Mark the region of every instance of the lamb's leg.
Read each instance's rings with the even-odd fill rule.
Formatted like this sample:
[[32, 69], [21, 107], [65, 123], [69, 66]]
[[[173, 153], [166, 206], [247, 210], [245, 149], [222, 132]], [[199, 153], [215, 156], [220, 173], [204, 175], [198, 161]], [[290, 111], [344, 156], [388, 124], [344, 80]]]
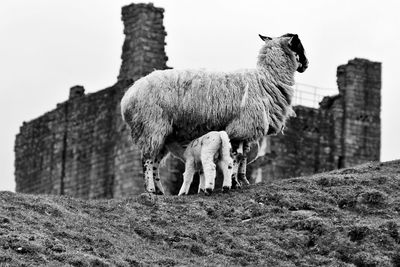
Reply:
[[178, 195], [188, 194], [195, 172], [194, 160], [190, 158], [186, 160], [185, 167], [185, 171], [183, 175], [183, 183], [179, 192]]
[[246, 176], [247, 160], [247, 154], [248, 154], [250, 150], [250, 146], [249, 142], [245, 141], [244, 143], [243, 141], [242, 154], [240, 158], [239, 157], [238, 175], [238, 180], [242, 182], [242, 184], [247, 185], [249, 185], [250, 184]]
[[199, 184], [198, 193], [205, 192], [205, 179], [204, 172], [201, 168], [199, 175], [199, 181], [200, 179]]
[[145, 190], [150, 193], [155, 193], [156, 191], [153, 178], [154, 174], [153, 167], [153, 161], [152, 159], [147, 157], [143, 157], [142, 159], [142, 163], [144, 176]]
[[226, 193], [227, 192], [229, 191], [232, 186], [232, 182], [233, 166], [233, 161], [232, 157], [227, 159], [224, 158], [218, 162], [218, 164], [223, 173], [223, 183], [222, 192]]
[[211, 195], [212, 191], [213, 191], [215, 186], [216, 168], [214, 161], [213, 162], [214, 157], [214, 153], [203, 153], [202, 151], [201, 156], [201, 161], [204, 173], [205, 181], [205, 194], [207, 195]]

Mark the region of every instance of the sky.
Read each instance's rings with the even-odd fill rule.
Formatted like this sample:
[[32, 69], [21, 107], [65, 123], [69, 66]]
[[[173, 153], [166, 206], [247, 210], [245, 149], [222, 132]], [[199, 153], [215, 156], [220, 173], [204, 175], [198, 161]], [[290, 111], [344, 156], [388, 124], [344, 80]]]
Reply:
[[[297, 33], [305, 48], [310, 64], [306, 72], [296, 75], [296, 82], [329, 89], [326, 94], [334, 94], [336, 89], [336, 67], [356, 57], [382, 62], [382, 138], [381, 161], [400, 159], [400, 123], [397, 107], [400, 97], [399, 75], [400, 49], [400, 2], [395, 0], [330, 0], [278, 1], [254, 0], [152, 0], [155, 6], [164, 8], [164, 25], [167, 31], [166, 50], [169, 66], [180, 69], [189, 68], [202, 68], [227, 71], [255, 67], [257, 55], [262, 43], [257, 34], [274, 37], [287, 33]], [[0, 0], [0, 122], [3, 127], [0, 133], [0, 190], [15, 191], [14, 172], [14, 146], [15, 136], [24, 121], [29, 121], [56, 107], [57, 103], [67, 100], [70, 86], [83, 85], [87, 93], [104, 89], [116, 82], [121, 62], [120, 57], [124, 38], [121, 17], [121, 7], [133, 2], [124, 0], [67, 0], [24, 0]]]

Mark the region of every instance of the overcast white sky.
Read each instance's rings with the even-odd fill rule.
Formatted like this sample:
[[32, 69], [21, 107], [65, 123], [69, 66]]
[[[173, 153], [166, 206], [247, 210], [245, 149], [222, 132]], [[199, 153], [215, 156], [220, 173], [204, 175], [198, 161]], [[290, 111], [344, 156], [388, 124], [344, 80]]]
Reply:
[[[288, 1], [244, 0], [153, 0], [154, 5], [165, 9], [164, 25], [168, 34], [166, 51], [169, 58], [168, 65], [175, 68], [203, 68], [225, 70], [254, 67], [261, 42], [258, 37], [258, 33], [270, 36], [279, 36], [285, 33], [297, 33], [305, 47], [310, 64], [307, 71], [296, 76], [297, 82], [329, 88], [336, 88], [336, 67], [351, 59], [359, 57], [382, 62], [383, 69], [382, 100], [382, 139], [381, 160], [385, 161], [400, 158], [400, 127], [398, 105], [400, 98], [399, 78], [400, 46], [400, 2], [395, 0], [355, 0], [351, 1], [325, 0]], [[94, 92], [114, 84], [119, 71], [121, 50], [124, 38], [121, 18], [121, 7], [132, 2], [123, 0], [104, 1], [100, 0], [81, 1], [73, 0], [38, 0], [34, 1], [0, 0], [0, 122], [2, 126], [0, 133], [0, 190], [14, 190], [14, 140], [23, 121], [29, 121], [54, 108], [57, 103], [67, 100], [70, 86], [79, 84], [84, 86], [87, 92]]]

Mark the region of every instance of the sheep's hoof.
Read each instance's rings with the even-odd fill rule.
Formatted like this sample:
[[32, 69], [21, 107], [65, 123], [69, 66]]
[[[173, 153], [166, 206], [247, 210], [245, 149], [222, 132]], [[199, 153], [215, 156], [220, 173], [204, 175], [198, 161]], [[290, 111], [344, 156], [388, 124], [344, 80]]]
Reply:
[[203, 193], [204, 195], [205, 191], [204, 189], [199, 189], [198, 194], [202, 194]]
[[250, 185], [250, 183], [247, 178], [245, 174], [240, 173], [238, 174], [238, 178], [242, 183], [244, 185]]
[[159, 188], [156, 187], [154, 194], [159, 195], [164, 195], [164, 191], [163, 193]]
[[222, 191], [224, 193], [228, 193], [230, 191], [230, 187], [226, 186], [223, 186]]
[[211, 188], [207, 188], [206, 190], [205, 188], [205, 194], [206, 196], [210, 196], [211, 195], [213, 190]]
[[240, 189], [241, 187], [241, 185], [239, 181], [233, 180], [232, 181], [232, 189]]
[[157, 197], [154, 194], [150, 193], [141, 193], [137, 198], [137, 202], [147, 206], [152, 206], [156, 205], [157, 201]]

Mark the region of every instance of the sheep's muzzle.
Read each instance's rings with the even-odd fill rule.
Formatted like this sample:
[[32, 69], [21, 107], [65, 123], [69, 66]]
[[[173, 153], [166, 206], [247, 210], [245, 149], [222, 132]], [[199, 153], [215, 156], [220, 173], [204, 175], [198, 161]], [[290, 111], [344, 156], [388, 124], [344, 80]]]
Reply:
[[301, 73], [303, 73], [308, 67], [308, 60], [305, 56], [304, 54], [297, 54], [296, 57], [298, 65], [297, 71]]
[[308, 62], [308, 61], [304, 63], [306, 64], [303, 64], [299, 62], [299, 66], [298, 66], [297, 70], [299, 73], [303, 73], [308, 67]]

